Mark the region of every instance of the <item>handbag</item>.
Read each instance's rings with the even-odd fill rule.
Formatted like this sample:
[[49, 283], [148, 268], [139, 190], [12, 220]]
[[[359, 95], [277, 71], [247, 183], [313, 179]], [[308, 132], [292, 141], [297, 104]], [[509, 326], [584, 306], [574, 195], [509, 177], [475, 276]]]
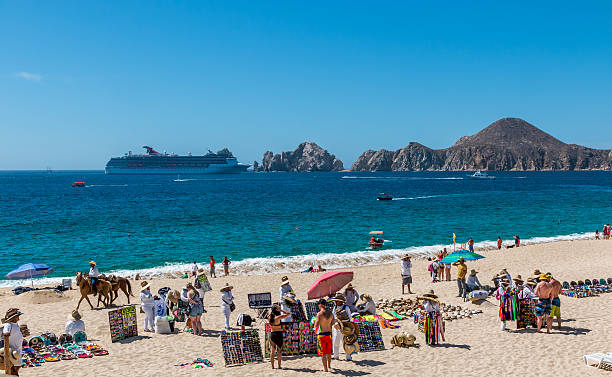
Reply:
[[[233, 303], [235, 302], [230, 302], [232, 303], [229, 303], [230, 312], [233, 312], [236, 308], [235, 304]], [[221, 300], [226, 304], [228, 304], [228, 302], [223, 299]]]

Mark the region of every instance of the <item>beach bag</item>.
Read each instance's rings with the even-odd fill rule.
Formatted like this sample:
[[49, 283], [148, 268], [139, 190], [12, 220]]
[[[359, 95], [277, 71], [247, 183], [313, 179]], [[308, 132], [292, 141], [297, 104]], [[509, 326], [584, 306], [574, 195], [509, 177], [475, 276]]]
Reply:
[[232, 302], [230, 305], [230, 311], [233, 312], [236, 308], [235, 304]]
[[166, 316], [157, 316], [155, 319], [155, 333], [160, 334], [168, 334], [172, 333], [168, 319]]
[[428, 272], [433, 272], [433, 263], [431, 263], [428, 267], [428, 269], [427, 267]]

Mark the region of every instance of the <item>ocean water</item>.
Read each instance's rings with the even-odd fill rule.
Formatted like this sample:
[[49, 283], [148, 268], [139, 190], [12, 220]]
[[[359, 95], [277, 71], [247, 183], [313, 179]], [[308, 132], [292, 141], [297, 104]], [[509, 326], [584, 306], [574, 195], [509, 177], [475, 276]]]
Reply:
[[[232, 270], [241, 273], [255, 273], [303, 270], [312, 264], [335, 267], [389, 262], [406, 253], [427, 255], [451, 243], [452, 232], [460, 243], [473, 236], [478, 246], [493, 244], [499, 235], [509, 244], [513, 234], [518, 234], [525, 243], [588, 237], [605, 223], [612, 222], [612, 172], [495, 172], [496, 180], [467, 180], [464, 172], [290, 173], [254, 173], [184, 177], [188, 181], [174, 182], [175, 176], [109, 176], [100, 171], [61, 172], [0, 172], [0, 285], [20, 284], [2, 279], [15, 266], [34, 261], [46, 263], [57, 269], [50, 277], [74, 276], [75, 271], [86, 271], [90, 260], [96, 260], [101, 271], [132, 275], [136, 273], [156, 274], [184, 269], [195, 260], [204, 264], [212, 254], [218, 262], [226, 255], [232, 262]], [[383, 230], [390, 243], [382, 250], [367, 250], [370, 230]], [[376, 201], [376, 195], [381, 192], [392, 194], [396, 200], [385, 202]], [[86, 181], [86, 188], [71, 188], [72, 181]]]

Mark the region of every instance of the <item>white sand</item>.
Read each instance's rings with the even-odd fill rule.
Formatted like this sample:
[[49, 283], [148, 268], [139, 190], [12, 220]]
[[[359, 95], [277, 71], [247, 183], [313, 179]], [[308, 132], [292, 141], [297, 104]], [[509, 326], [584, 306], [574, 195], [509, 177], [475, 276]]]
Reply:
[[[562, 315], [565, 320], [562, 331], [554, 329], [552, 334], [536, 334], [533, 330], [501, 332], [499, 328], [497, 301], [493, 298], [478, 307], [485, 312], [468, 319], [447, 322], [446, 343], [436, 347], [428, 347], [412, 320], [397, 321], [401, 329], [383, 330], [386, 351], [358, 353], [353, 362], [333, 361], [331, 366], [341, 375], [459, 376], [594, 376], [611, 374], [583, 365], [582, 354], [598, 352], [612, 352], [612, 329], [609, 316], [612, 311], [612, 292], [598, 297], [573, 299], [562, 296]], [[255, 315], [247, 306], [247, 293], [270, 291], [276, 299], [281, 275], [273, 274], [264, 276], [234, 276], [212, 279], [213, 291], [206, 294], [205, 307], [209, 312], [202, 317], [207, 336], [197, 337], [187, 333], [160, 335], [141, 332], [141, 337], [124, 344], [110, 342], [107, 310], [90, 310], [86, 301], [80, 307], [86, 324], [88, 336], [110, 351], [110, 356], [51, 363], [35, 368], [22, 369], [22, 376], [73, 376], [92, 375], [103, 376], [132, 375], [155, 376], [204, 375], [250, 376], [307, 375], [323, 370], [320, 359], [314, 356], [284, 359], [282, 371], [271, 371], [269, 363], [225, 368], [218, 334], [223, 325], [219, 288], [229, 281], [234, 287], [237, 307], [230, 320], [235, 324], [237, 314], [243, 312]], [[551, 271], [560, 281], [581, 280], [597, 277], [612, 277], [612, 241], [587, 240], [534, 245], [501, 251], [482, 251], [488, 258], [468, 263], [468, 267], [478, 269], [480, 281], [485, 285], [502, 268], [526, 278], [537, 268], [544, 272]], [[18, 307], [24, 312], [20, 324], [27, 323], [33, 336], [47, 330], [61, 335], [68, 315], [76, 306], [78, 295], [76, 291], [67, 292], [63, 298], [47, 292], [33, 292], [14, 297], [7, 288], [0, 291], [0, 310], [2, 314], [10, 307]], [[355, 279], [353, 283], [359, 292], [371, 294], [376, 299], [401, 297], [399, 261], [394, 264], [353, 268]], [[420, 294], [433, 288], [443, 302], [471, 308], [477, 308], [457, 298], [456, 281], [431, 284], [426, 268], [427, 260], [413, 260], [413, 290]], [[291, 283], [299, 298], [305, 301], [307, 290], [319, 274], [290, 274]], [[420, 348], [391, 349], [390, 337], [402, 330], [416, 335]], [[201, 369], [182, 369], [172, 365], [191, 361], [198, 357], [207, 358], [216, 364], [215, 368]], [[153, 293], [163, 286], [179, 288], [187, 282], [181, 279], [151, 280]], [[126, 304], [125, 296], [120, 292], [119, 304]], [[140, 282], [133, 281], [136, 296]], [[263, 339], [263, 322], [257, 324]], [[513, 330], [517, 327], [512, 322], [508, 327]], [[138, 323], [142, 329], [142, 315]]]

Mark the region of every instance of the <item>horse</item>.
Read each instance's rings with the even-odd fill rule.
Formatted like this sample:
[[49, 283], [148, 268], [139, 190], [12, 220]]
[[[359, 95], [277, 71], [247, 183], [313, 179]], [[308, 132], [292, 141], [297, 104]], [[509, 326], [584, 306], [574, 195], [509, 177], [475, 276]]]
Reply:
[[[93, 311], [93, 306], [88, 297], [89, 294], [93, 294], [93, 290], [89, 279], [83, 276], [82, 272], [76, 272], [76, 282], [79, 287], [81, 295], [76, 309], [77, 311], [83, 299], [86, 299], [90, 306]], [[112, 288], [110, 282], [103, 280], [98, 280], [96, 284], [98, 288], [98, 302], [96, 307], [100, 307], [99, 306], [102, 296], [106, 299], [102, 301], [106, 309], [110, 304], [110, 299], [109, 294]]]
[[112, 275], [108, 276], [102, 275], [99, 278], [107, 281], [111, 284], [112, 288], [111, 295], [111, 299], [110, 303], [112, 304], [118, 297], [118, 292], [120, 288], [123, 291], [127, 299], [129, 305], [130, 303], [130, 296], [134, 297], [129, 279]]

